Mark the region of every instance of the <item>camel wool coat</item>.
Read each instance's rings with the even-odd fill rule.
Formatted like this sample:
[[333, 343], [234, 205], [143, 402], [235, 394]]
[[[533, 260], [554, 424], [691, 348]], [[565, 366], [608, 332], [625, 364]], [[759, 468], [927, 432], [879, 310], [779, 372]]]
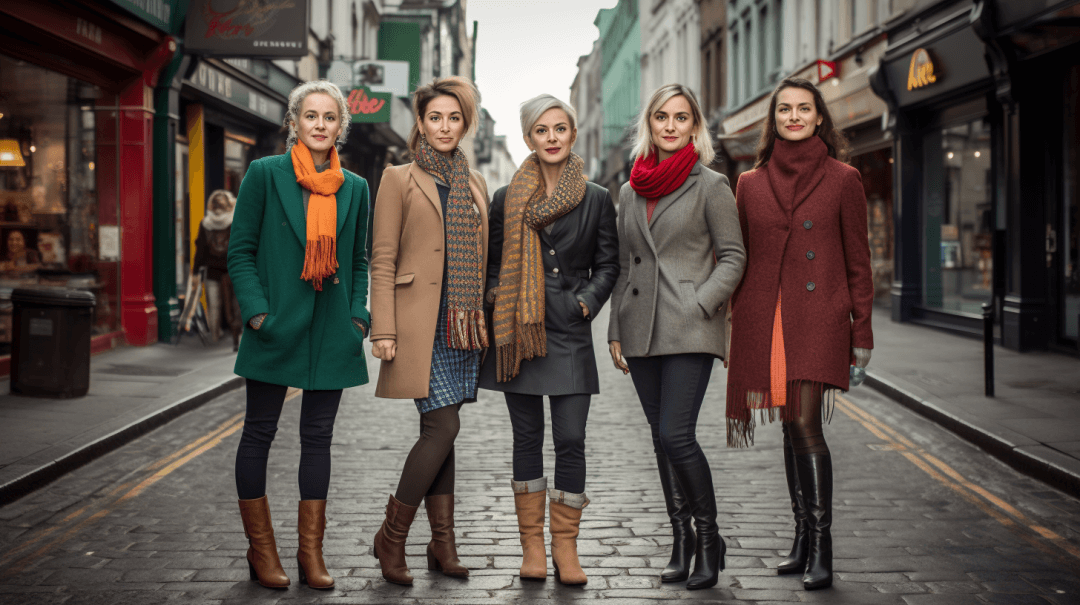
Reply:
[[[310, 390], [336, 390], [368, 383], [362, 331], [353, 325], [352, 318], [370, 321], [367, 306], [368, 270], [366, 246], [369, 194], [366, 180], [344, 169], [345, 180], [336, 193], [337, 215], [337, 258], [339, 265], [336, 274], [322, 282], [323, 291], [316, 291], [311, 283], [300, 278], [304, 266], [306, 243], [306, 220], [301, 186], [297, 182], [289, 153], [253, 161], [241, 184], [230, 235], [228, 266], [245, 327], [234, 369], [238, 375], [264, 382]], [[253, 329], [248, 322], [253, 316], [268, 313], [259, 330]]]
[[726, 355], [726, 313], [718, 313], [732, 294], [742, 275], [746, 258], [734, 199], [726, 177], [697, 163], [679, 188], [658, 200], [650, 223], [647, 218], [646, 199], [635, 192], [627, 182], [621, 190], [618, 226], [620, 273], [613, 292], [607, 340], [620, 341], [623, 357], [645, 357], [690, 353], [706, 353], [723, 359]]
[[[371, 340], [396, 339], [397, 349], [394, 361], [382, 361], [376, 389], [376, 397], [400, 399], [428, 398], [431, 363], [443, 279], [445, 239], [441, 202], [434, 178], [414, 163], [386, 168], [379, 186], [374, 212], [371, 270]], [[486, 183], [478, 172], [470, 170], [470, 187], [482, 227], [485, 268], [488, 243], [488, 201]]]
[[731, 354], [728, 376], [728, 401], [745, 401], [747, 391], [769, 392], [771, 344], [778, 291], [782, 296], [781, 310], [787, 381], [813, 381], [848, 390], [851, 348], [874, 348], [871, 321], [873, 293], [864, 188], [858, 170], [826, 155], [825, 145], [817, 136], [794, 145], [778, 138], [770, 162], [800, 162], [808, 176], [800, 180], [792, 200], [783, 204], [777, 198], [766, 167], [743, 173], [737, 182], [737, 200], [740, 222], [748, 255], [746, 273], [733, 298]]

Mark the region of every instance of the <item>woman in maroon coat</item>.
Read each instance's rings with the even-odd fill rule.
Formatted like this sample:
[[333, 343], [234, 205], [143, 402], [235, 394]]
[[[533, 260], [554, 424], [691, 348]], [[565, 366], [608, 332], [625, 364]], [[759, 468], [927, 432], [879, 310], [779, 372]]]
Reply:
[[779, 564], [778, 574], [803, 573], [803, 585], [808, 590], [832, 585], [831, 510], [832, 475], [829, 451], [822, 432], [822, 419], [829, 416], [832, 392], [849, 388], [849, 363], [865, 369], [873, 346], [871, 319], [873, 293], [867, 227], [867, 206], [859, 172], [843, 162], [847, 145], [842, 133], [835, 129], [822, 95], [811, 82], [801, 79], [784, 79], [774, 91], [759, 144], [755, 166], [738, 179], [736, 198], [747, 257], [745, 275], [732, 300], [732, 329], [727, 390], [728, 445], [736, 447], [752, 445], [755, 411], [762, 420], [783, 420], [785, 469], [796, 522], [796, 536], [790, 556]]

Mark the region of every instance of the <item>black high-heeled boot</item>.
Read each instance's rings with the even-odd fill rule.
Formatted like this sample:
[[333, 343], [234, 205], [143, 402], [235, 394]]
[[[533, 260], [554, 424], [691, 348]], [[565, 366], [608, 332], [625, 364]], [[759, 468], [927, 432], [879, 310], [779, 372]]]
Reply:
[[717, 584], [719, 573], [725, 566], [726, 543], [720, 535], [717, 520], [717, 509], [710, 467], [703, 453], [699, 453], [697, 457], [687, 462], [672, 465], [679, 483], [687, 497], [696, 528], [696, 543], [694, 569], [685, 587], [690, 590], [709, 588]]
[[799, 480], [805, 500], [809, 533], [809, 552], [802, 584], [807, 591], [832, 586], [832, 552], [831, 529], [832, 513], [831, 509], [833, 481], [832, 477], [831, 456], [827, 454], [814, 453], [795, 456]]
[[691, 510], [685, 494], [665, 454], [659, 453], [656, 456], [662, 489], [665, 497], [666, 507], [672, 527], [673, 537], [672, 554], [669, 562], [661, 574], [661, 582], [684, 582], [689, 577], [691, 561], [696, 547], [696, 540], [693, 529]]
[[804, 498], [800, 486], [794, 453], [786, 425], [783, 426], [783, 436], [785, 471], [795, 522], [795, 538], [789, 555], [777, 565], [777, 575], [805, 573], [809, 546], [808, 524]]

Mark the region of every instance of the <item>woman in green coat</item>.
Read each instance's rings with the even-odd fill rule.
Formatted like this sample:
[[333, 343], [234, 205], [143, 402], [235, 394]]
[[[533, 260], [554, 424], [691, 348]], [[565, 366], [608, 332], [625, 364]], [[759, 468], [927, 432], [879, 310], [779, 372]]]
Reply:
[[290, 95], [286, 124], [289, 128], [288, 153], [253, 161], [240, 187], [232, 228], [228, 266], [245, 325], [234, 372], [247, 379], [247, 406], [243, 432], [236, 458], [236, 482], [243, 525], [250, 544], [247, 555], [251, 579], [274, 589], [290, 585], [278, 558], [265, 491], [267, 460], [288, 387], [304, 389], [300, 420], [301, 454], [299, 466], [299, 548], [297, 554], [301, 582], [315, 588], [330, 589], [335, 583], [327, 572], [321, 553], [329, 482], [332, 430], [343, 389], [368, 383], [363, 344], [370, 320], [367, 304], [368, 274], [366, 239], [369, 197], [367, 181], [341, 168], [335, 146], [346, 139], [350, 115], [342, 91], [327, 81], [311, 81], [296, 87]]

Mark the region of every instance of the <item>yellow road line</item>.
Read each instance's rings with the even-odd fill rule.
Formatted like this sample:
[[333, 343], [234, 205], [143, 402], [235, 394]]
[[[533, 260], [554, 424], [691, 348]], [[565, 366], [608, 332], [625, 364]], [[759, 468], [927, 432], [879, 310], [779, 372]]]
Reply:
[[[1021, 527], [1025, 528], [1080, 560], [1080, 549], [1055, 532], [1038, 524], [1011, 505], [981, 486], [975, 484], [944, 462], [921, 448], [894, 429], [843, 396], [837, 398], [838, 408], [877, 437], [888, 443], [910, 461], [933, 478], [951, 489], [1004, 526], [1017, 530]], [[1016, 531], [1026, 542], [1051, 555], [1058, 556], [1056, 551], [1049, 550], [1045, 544], [1029, 533]]]
[[[5, 553], [0, 563], [5, 563], [14, 559], [17, 554], [38, 543], [71, 524], [75, 523], [59, 537], [20, 560], [14, 567], [5, 570], [4, 575], [16, 573], [55, 546], [64, 542], [72, 537], [86, 525], [103, 517], [110, 513], [114, 507], [141, 494], [143, 491], [196, 457], [218, 445], [225, 439], [243, 427], [243, 411], [233, 416], [206, 434], [187, 444], [178, 450], [146, 466], [143, 470], [159, 470], [141, 481], [134, 487], [82, 521], [75, 521], [94, 507], [90, 505], [84, 506], [66, 516], [56, 525], [46, 529]], [[133, 482], [125, 482], [110, 491], [106, 499], [113, 497], [131, 486]], [[302, 390], [290, 387], [285, 398], [286, 402], [302, 394]]]

